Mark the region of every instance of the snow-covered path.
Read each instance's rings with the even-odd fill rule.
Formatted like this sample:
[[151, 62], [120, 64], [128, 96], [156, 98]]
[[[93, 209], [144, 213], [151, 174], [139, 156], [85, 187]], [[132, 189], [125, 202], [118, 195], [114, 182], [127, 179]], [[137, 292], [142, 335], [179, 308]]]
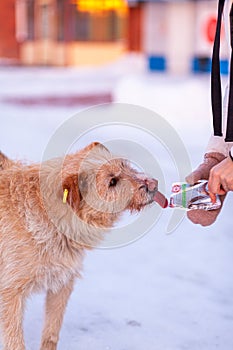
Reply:
[[[233, 350], [233, 330], [233, 249], [232, 194], [227, 199], [218, 221], [212, 227], [204, 228], [193, 225], [186, 218], [170, 236], [164, 232], [171, 215], [171, 209], [165, 210], [158, 221], [148, 233], [134, 243], [116, 249], [97, 249], [88, 253], [84, 265], [83, 280], [78, 281], [68, 307], [60, 338], [58, 350]], [[185, 144], [194, 166], [198, 164], [204, 150], [210, 130], [209, 77], [204, 76], [179, 78], [146, 74], [140, 68], [127, 72], [126, 62], [110, 66], [105, 69], [80, 71], [74, 70], [0, 68], [0, 97], [54, 94], [68, 95], [75, 91], [80, 94], [85, 93], [111, 93], [115, 101], [136, 104], [150, 108], [165, 118], [176, 130]], [[9, 156], [39, 161], [50, 138], [58, 126], [74, 114], [83, 109], [83, 106], [62, 107], [54, 106], [22, 106], [0, 102], [1, 112], [0, 147]], [[42, 310], [44, 295], [35, 295], [29, 300], [25, 320], [25, 335], [28, 349], [35, 350], [39, 348], [43, 314]], [[162, 163], [167, 185], [176, 179], [176, 173], [171, 164], [170, 157], [168, 153], [165, 158], [157, 160]], [[167, 196], [170, 188], [166, 188]]]

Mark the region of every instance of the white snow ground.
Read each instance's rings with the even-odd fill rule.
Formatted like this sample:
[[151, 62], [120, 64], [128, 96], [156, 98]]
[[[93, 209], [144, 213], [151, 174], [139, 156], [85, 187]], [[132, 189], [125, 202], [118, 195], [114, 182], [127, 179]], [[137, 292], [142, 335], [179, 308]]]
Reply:
[[[58, 350], [233, 350], [233, 282], [232, 273], [233, 269], [232, 198], [231, 193], [225, 202], [223, 210], [217, 222], [213, 226], [206, 228], [195, 226], [185, 219], [170, 236], [165, 233], [172, 209], [165, 210], [158, 221], [148, 233], [134, 243], [115, 249], [97, 249], [88, 253], [84, 265], [83, 280], [78, 281], [68, 306], [60, 338]], [[180, 135], [195, 167], [201, 158], [211, 129], [209, 86], [209, 76], [172, 77], [144, 72], [142, 63], [130, 57], [103, 68], [91, 69], [0, 68], [0, 98], [8, 96], [36, 96], [50, 94], [70, 95], [70, 93], [113, 92], [115, 101], [137, 104], [154, 110], [166, 119]], [[40, 161], [47, 143], [58, 126], [68, 118], [81, 110], [83, 106], [71, 107], [35, 106], [31, 107], [8, 104], [0, 102], [1, 112], [0, 142], [1, 150], [12, 157], [30, 159], [34, 161]], [[29, 301], [25, 318], [25, 333], [27, 349], [38, 350], [41, 333], [44, 295], [33, 295]], [[161, 151], [161, 155], [156, 155], [164, 173], [167, 196], [171, 182], [177, 180], [177, 174], [169, 153]], [[90, 136], [105, 141], [99, 130], [96, 135], [94, 130]], [[122, 136], [119, 130], [115, 128], [116, 138]], [[153, 154], [155, 145], [153, 143], [150, 150]], [[148, 141], [146, 146], [150, 148]]]

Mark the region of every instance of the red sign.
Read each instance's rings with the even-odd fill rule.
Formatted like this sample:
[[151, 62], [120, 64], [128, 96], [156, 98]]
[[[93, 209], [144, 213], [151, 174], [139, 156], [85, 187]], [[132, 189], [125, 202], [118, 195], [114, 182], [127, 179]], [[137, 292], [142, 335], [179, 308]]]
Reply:
[[[205, 35], [206, 40], [207, 38], [208, 43], [212, 44], [214, 41], [216, 28], [217, 24], [217, 20], [215, 16], [210, 16], [212, 17], [209, 17], [205, 25], [204, 31]], [[223, 34], [223, 28], [221, 28], [221, 37]]]

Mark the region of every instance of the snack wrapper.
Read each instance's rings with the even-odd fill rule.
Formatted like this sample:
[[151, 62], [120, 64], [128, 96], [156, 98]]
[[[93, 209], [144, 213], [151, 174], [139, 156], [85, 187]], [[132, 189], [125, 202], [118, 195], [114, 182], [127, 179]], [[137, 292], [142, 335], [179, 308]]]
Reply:
[[172, 193], [170, 197], [169, 207], [174, 208], [181, 208], [187, 210], [195, 210], [199, 209], [206, 210], [215, 210], [221, 208], [221, 202], [218, 195], [216, 195], [216, 202], [213, 204], [208, 193], [208, 181], [204, 180], [199, 180], [196, 184], [192, 185], [184, 182], [179, 182], [173, 183], [172, 188]]

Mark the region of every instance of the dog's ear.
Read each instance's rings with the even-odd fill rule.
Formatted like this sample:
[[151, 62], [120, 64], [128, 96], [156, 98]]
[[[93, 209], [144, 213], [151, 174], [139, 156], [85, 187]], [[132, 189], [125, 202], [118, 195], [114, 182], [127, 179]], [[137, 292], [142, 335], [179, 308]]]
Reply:
[[78, 175], [76, 174], [74, 175], [70, 175], [64, 179], [62, 184], [63, 194], [63, 203], [67, 203], [76, 211], [78, 210], [80, 203], [81, 199], [81, 195], [79, 190], [78, 181]]
[[99, 142], [92, 142], [92, 143], [85, 147], [82, 151], [84, 154], [88, 153], [94, 149], [94, 148], [98, 148], [108, 152], [110, 151], [101, 143]]
[[15, 163], [11, 160], [4, 154], [0, 151], [0, 170], [2, 170], [10, 168], [10, 167]]

